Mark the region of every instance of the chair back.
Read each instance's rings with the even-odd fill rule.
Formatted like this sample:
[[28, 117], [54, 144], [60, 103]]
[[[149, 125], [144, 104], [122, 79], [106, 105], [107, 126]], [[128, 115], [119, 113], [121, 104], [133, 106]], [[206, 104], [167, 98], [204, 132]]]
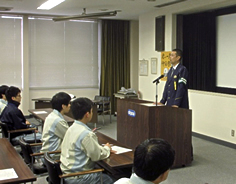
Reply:
[[[24, 137], [20, 137], [18, 142], [21, 148], [21, 149], [25, 163], [30, 166], [30, 167], [34, 174], [42, 174], [47, 172], [47, 168], [43, 164], [39, 162], [35, 162], [35, 157], [30, 155], [33, 154], [33, 150], [30, 144], [24, 141]], [[40, 156], [38, 160], [42, 159], [40, 158]]]
[[105, 107], [108, 107], [110, 104], [110, 97], [105, 97], [104, 95], [103, 99], [103, 103]]
[[98, 109], [97, 107], [98, 112], [103, 112], [105, 110], [110, 109], [109, 104], [110, 106], [110, 97], [108, 96], [102, 96], [96, 95], [94, 99], [96, 101], [100, 101], [96, 104], [98, 104]]
[[[33, 159], [30, 155], [30, 154], [34, 154], [33, 153], [31, 146], [23, 140], [23, 137], [20, 137], [19, 142], [21, 148], [25, 163], [28, 164], [30, 164], [34, 162], [35, 161], [33, 156]], [[34, 160], [31, 160], [32, 159]]]
[[59, 175], [62, 175], [62, 172], [60, 167], [60, 163], [59, 163], [55, 161], [51, 158], [49, 153], [45, 153], [44, 156], [44, 161], [48, 171], [49, 176], [49, 180], [51, 184], [59, 184], [61, 183], [61, 179], [60, 179]]
[[8, 126], [4, 123], [0, 121], [0, 125], [2, 130], [2, 137], [4, 138], [8, 138]]
[[102, 101], [102, 96], [96, 95], [95, 94], [94, 100], [101, 101]]
[[16, 140], [9, 135], [11, 134], [8, 134], [9, 130], [8, 125], [7, 124], [0, 121], [0, 125], [2, 130], [2, 136], [3, 138], [7, 138], [12, 145], [15, 146], [19, 145], [18, 140]]

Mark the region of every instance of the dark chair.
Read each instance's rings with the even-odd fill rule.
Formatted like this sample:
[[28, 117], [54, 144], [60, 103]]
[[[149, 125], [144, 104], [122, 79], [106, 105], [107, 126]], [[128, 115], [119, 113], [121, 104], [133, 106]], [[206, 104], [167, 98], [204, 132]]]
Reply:
[[46, 166], [48, 171], [49, 177], [49, 183], [52, 184], [63, 184], [64, 182], [64, 178], [69, 177], [77, 176], [81, 175], [94, 173], [97, 172], [101, 172], [101, 184], [102, 182], [102, 171], [104, 171], [104, 169], [96, 169], [89, 171], [85, 171], [73, 173], [67, 174], [63, 174], [60, 167], [60, 163], [54, 160], [50, 157], [50, 153], [46, 153], [44, 154], [45, 164]]
[[103, 115], [103, 124], [104, 126], [105, 119], [104, 115], [107, 114], [109, 114], [110, 116], [110, 122], [111, 124], [111, 108], [110, 97], [104, 96], [100, 96], [96, 95], [94, 99], [94, 100], [97, 105], [97, 113], [101, 115]]
[[42, 174], [47, 172], [47, 170], [46, 166], [41, 163], [43, 162], [35, 162], [37, 156], [38, 160], [40, 159], [40, 154], [42, 158], [44, 154], [42, 153], [38, 154], [34, 153], [33, 154], [32, 147], [36, 147], [40, 150], [41, 148], [38, 146], [42, 146], [42, 143], [38, 143], [32, 144], [26, 143], [23, 138], [22, 136], [19, 140], [19, 142], [23, 156], [25, 163], [30, 167], [34, 174]]
[[[36, 140], [36, 134], [35, 132], [36, 128], [19, 129], [17, 130], [9, 130], [7, 124], [0, 121], [0, 125], [2, 129], [2, 137], [7, 138], [13, 146], [15, 146], [19, 145], [18, 140], [14, 139], [16, 138], [11, 138], [11, 134], [14, 134], [22, 132], [30, 132], [34, 131], [35, 139], [33, 142], [39, 142], [39, 140]], [[32, 142], [33, 141], [29, 142], [32, 143]]]

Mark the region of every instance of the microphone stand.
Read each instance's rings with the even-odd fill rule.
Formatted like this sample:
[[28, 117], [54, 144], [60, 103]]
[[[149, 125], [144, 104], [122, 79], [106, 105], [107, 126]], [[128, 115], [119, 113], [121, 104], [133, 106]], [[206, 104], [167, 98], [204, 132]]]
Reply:
[[156, 82], [156, 97], [155, 95], [156, 99], [156, 105], [157, 107], [158, 95], [158, 84], [160, 83], [159, 80], [159, 78]]
[[157, 89], [158, 83], [161, 83], [158, 81], [164, 77], [166, 76], [163, 74], [162, 75], [158, 77], [158, 78], [153, 81], [153, 83], [156, 83], [156, 105], [157, 107], [158, 93], [158, 87]]

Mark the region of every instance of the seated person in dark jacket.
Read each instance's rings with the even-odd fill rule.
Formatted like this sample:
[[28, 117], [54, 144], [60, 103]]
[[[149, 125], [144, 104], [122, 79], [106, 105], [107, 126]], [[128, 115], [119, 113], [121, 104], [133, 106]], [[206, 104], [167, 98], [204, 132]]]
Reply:
[[[8, 102], [7, 106], [6, 106], [1, 115], [1, 122], [6, 123], [8, 127], [9, 130], [25, 129], [30, 127], [30, 123], [26, 120], [22, 112], [18, 107], [20, 105], [21, 99], [21, 92], [19, 88], [12, 86], [10, 87], [9, 87], [5, 94]], [[31, 138], [31, 136], [26, 136], [28, 137], [27, 140], [30, 139], [32, 140], [34, 139], [34, 134], [33, 136], [32, 132], [19, 132], [21, 133], [16, 133], [11, 135], [12, 138], [17, 137], [23, 134], [32, 134], [32, 139]], [[38, 133], [37, 138], [38, 139], [41, 135], [42, 134], [39, 135]]]

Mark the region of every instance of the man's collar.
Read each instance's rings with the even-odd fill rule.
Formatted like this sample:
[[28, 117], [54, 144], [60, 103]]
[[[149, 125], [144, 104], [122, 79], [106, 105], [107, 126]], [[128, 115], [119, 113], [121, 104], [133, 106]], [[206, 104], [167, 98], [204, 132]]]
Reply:
[[150, 181], [145, 180], [138, 176], [134, 173], [133, 173], [130, 178], [130, 181], [135, 184], [154, 184]]
[[81, 125], [87, 129], [91, 131], [91, 130], [87, 125], [82, 122], [78, 120], [75, 120], [74, 123]]
[[64, 119], [63, 115], [57, 110], [55, 109], [53, 109], [53, 112], [59, 116], [60, 118]]
[[174, 70], [177, 68], [180, 63], [179, 63], [174, 66], [173, 67]]
[[3, 104], [7, 104], [7, 101], [3, 99], [0, 99], [0, 100]]
[[17, 108], [20, 104], [20, 103], [16, 101], [12, 100], [11, 102], [8, 102], [8, 104], [12, 104], [16, 106]]

